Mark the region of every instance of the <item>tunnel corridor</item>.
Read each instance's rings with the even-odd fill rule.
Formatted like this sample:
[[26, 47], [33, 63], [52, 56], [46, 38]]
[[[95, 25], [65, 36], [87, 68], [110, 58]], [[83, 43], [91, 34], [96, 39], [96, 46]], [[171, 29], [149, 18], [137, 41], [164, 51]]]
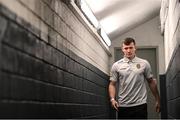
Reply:
[[[180, 12], [176, 12], [180, 9], [180, 2], [176, 0], [176, 3], [173, 14], [169, 13], [170, 16], [162, 33], [157, 26], [159, 24], [159, 15], [137, 27], [127, 32], [118, 38], [112, 41], [111, 46], [106, 44], [98, 33], [83, 15], [81, 11], [69, 4], [68, 0], [0, 0], [0, 118], [51, 118], [80, 119], [93, 119], [97, 118], [104, 119], [116, 118], [116, 112], [111, 107], [108, 94], [109, 74], [110, 67], [116, 58], [115, 53], [120, 47], [119, 40], [127, 36], [131, 35], [139, 39], [139, 48], [143, 49], [152, 48], [156, 48], [157, 72], [157, 76], [161, 100], [161, 112], [157, 118], [169, 119], [175, 119], [180, 118], [180, 58], [180, 26], [179, 22], [180, 16]], [[170, 20], [173, 15], [176, 20], [177, 24]], [[171, 25], [176, 26], [172, 35]], [[167, 39], [172, 37], [172, 40]], [[154, 30], [151, 28], [157, 28]]]

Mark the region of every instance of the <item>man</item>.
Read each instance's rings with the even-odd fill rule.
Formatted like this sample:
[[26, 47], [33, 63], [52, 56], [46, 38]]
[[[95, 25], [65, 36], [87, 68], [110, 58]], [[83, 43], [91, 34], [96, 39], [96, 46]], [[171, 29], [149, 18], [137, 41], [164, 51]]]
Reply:
[[[132, 38], [127, 38], [123, 41], [122, 50], [124, 54], [124, 58], [114, 63], [111, 70], [109, 88], [109, 94], [112, 107], [118, 111], [118, 118], [126, 118], [130, 119], [139, 118], [146, 119], [147, 117], [147, 93], [146, 89], [145, 80], [147, 80], [150, 88], [154, 96], [156, 101], [155, 105], [156, 109], [156, 112], [160, 112], [160, 99], [157, 87], [157, 83], [155, 78], [154, 80], [152, 73], [150, 65], [148, 61], [137, 57], [135, 54], [136, 49], [135, 44], [136, 46], [135, 40]], [[116, 92], [116, 83], [118, 83], [118, 94]], [[116, 93], [117, 95], [117, 100], [115, 99]]]

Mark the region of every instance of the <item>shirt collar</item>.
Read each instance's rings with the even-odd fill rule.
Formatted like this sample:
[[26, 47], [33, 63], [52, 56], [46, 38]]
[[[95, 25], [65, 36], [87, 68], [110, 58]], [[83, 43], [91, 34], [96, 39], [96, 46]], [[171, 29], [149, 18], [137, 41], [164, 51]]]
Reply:
[[135, 62], [137, 58], [136, 56], [131, 60], [124, 56], [123, 61], [124, 62], [128, 62], [126, 63], [131, 62]]

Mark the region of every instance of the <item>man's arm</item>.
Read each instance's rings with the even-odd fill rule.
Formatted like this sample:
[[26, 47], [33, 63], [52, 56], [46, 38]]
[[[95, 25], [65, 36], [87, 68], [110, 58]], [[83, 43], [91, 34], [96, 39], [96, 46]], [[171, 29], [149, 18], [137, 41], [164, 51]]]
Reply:
[[110, 100], [113, 108], [114, 107], [118, 112], [118, 107], [119, 107], [118, 103], [115, 99], [116, 91], [116, 82], [114, 81], [110, 81], [109, 86], [109, 92]]
[[156, 112], [160, 112], [160, 98], [159, 93], [157, 87], [157, 81], [155, 79], [151, 78], [148, 80], [148, 82], [150, 89], [152, 92], [155, 98], [156, 102]]

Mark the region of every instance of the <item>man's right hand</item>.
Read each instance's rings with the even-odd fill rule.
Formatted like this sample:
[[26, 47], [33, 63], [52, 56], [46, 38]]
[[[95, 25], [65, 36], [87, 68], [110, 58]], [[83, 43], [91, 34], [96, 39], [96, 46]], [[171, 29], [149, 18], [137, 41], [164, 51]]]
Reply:
[[113, 99], [112, 101], [111, 99], [111, 103], [112, 107], [118, 111], [118, 109], [119, 105], [117, 101]]

